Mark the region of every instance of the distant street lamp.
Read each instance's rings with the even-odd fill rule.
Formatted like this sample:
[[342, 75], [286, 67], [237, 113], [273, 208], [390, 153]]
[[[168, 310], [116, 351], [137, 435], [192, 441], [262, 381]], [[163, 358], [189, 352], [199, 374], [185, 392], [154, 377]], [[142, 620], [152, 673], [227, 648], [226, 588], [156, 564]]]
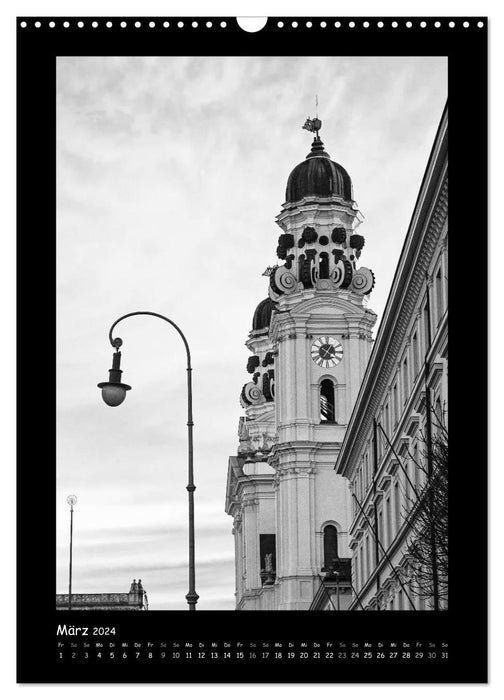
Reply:
[[73, 538], [73, 507], [77, 502], [77, 497], [74, 495], [69, 495], [67, 498], [67, 502], [70, 506], [70, 545], [69, 568], [69, 590], [68, 609], [71, 610], [72, 606], [72, 560]]
[[160, 314], [147, 311], [137, 311], [122, 316], [114, 322], [109, 331], [109, 341], [115, 349], [112, 367], [109, 371], [109, 381], [100, 383], [98, 387], [102, 389], [102, 397], [106, 404], [113, 407], [120, 405], [126, 397], [126, 392], [130, 390], [130, 386], [121, 382], [122, 371], [120, 368], [121, 354], [119, 350], [123, 342], [121, 338], [113, 338], [113, 330], [119, 322], [131, 316], [144, 315], [153, 316], [161, 319], [173, 326], [180, 336], [185, 346], [187, 358], [187, 395], [188, 417], [187, 421], [188, 433], [188, 484], [186, 488], [188, 492], [189, 514], [189, 591], [185, 597], [189, 606], [189, 610], [196, 610], [196, 604], [199, 597], [195, 590], [195, 558], [194, 525], [194, 495], [195, 487], [193, 479], [193, 430], [192, 401], [192, 372], [190, 351], [188, 343], [184, 335], [178, 326], [168, 318]]

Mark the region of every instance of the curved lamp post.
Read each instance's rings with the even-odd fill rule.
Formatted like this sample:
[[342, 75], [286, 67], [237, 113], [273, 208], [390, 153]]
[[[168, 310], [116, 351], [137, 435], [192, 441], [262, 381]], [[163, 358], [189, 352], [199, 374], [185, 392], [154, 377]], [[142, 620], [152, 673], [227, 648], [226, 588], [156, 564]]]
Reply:
[[190, 610], [195, 610], [197, 601], [199, 597], [195, 590], [195, 557], [194, 534], [194, 495], [195, 487], [193, 479], [193, 430], [192, 401], [192, 372], [190, 351], [188, 343], [180, 328], [170, 319], [160, 314], [147, 311], [137, 311], [122, 316], [115, 321], [109, 330], [109, 341], [115, 349], [112, 367], [109, 371], [109, 381], [98, 384], [102, 391], [102, 397], [106, 404], [113, 407], [120, 405], [126, 397], [126, 392], [130, 390], [130, 386], [121, 382], [122, 369], [120, 369], [121, 353], [119, 349], [123, 342], [121, 338], [113, 338], [113, 331], [116, 325], [121, 321], [132, 316], [143, 315], [153, 316], [161, 319], [173, 326], [180, 336], [185, 346], [187, 358], [187, 390], [188, 418], [187, 422], [188, 432], [188, 484], [186, 488], [188, 492], [189, 510], [189, 590], [186, 599]]

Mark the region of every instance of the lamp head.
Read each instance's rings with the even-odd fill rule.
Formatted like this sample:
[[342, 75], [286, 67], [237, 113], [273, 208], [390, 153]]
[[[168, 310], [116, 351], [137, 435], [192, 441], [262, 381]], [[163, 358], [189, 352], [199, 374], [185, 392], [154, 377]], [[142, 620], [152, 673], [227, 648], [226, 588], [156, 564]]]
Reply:
[[124, 400], [126, 396], [126, 391], [131, 390], [130, 386], [122, 383], [104, 382], [97, 385], [102, 389], [102, 398], [107, 405], [113, 407], [120, 405]]
[[102, 398], [107, 405], [113, 407], [120, 405], [124, 400], [126, 396], [126, 392], [130, 390], [132, 387], [121, 382], [122, 369], [120, 370], [121, 351], [116, 351], [113, 355], [113, 367], [109, 371], [109, 381], [100, 383], [97, 385], [102, 391]]

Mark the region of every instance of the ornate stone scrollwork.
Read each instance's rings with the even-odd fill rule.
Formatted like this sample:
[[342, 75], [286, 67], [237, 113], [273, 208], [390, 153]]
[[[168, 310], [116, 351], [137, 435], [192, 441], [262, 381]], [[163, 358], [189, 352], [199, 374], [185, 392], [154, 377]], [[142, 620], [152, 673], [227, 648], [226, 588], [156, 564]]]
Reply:
[[[275, 295], [280, 295], [294, 291], [296, 290], [297, 281], [294, 275], [284, 266], [280, 266], [273, 271], [270, 278], [270, 287]], [[278, 297], [271, 296], [275, 301]]]
[[361, 266], [354, 274], [349, 288], [354, 292], [360, 295], [369, 294], [373, 288], [375, 283], [374, 273], [367, 268]]
[[346, 259], [346, 257], [343, 250], [339, 249], [333, 249], [331, 252], [334, 257], [334, 263], [336, 264], [341, 260], [342, 260]]
[[319, 275], [319, 271], [314, 255], [307, 258], [309, 259], [304, 260], [301, 269], [301, 281], [305, 288], [311, 288], [315, 286], [317, 282]]
[[264, 397], [262, 392], [257, 385], [252, 382], [249, 382], [243, 386], [240, 398], [240, 402], [243, 408], [250, 405], [256, 405], [264, 401]]
[[330, 278], [333, 284], [336, 288], [340, 287], [343, 281], [345, 273], [345, 269], [342, 260], [339, 260], [336, 264], [335, 268], [333, 270], [330, 274]]
[[286, 259], [287, 255], [287, 251], [294, 246], [294, 238], [292, 234], [281, 234], [278, 239], [277, 256], [281, 259]]
[[275, 396], [274, 385], [274, 370], [272, 369], [263, 374], [263, 393], [267, 401], [273, 401]]
[[346, 240], [346, 232], [344, 228], [342, 227], [335, 227], [332, 232], [331, 236], [331, 240], [335, 243], [343, 244]]
[[343, 289], [348, 287], [352, 279], [353, 270], [352, 265], [349, 261], [345, 260], [339, 260], [330, 275], [334, 287]]
[[262, 362], [262, 366], [265, 367], [269, 365], [274, 363], [274, 355], [272, 351], [268, 351], [265, 355], [265, 356]]
[[303, 230], [302, 237], [307, 243], [313, 243], [317, 241], [318, 235], [313, 227], [309, 226], [308, 226]]
[[345, 270], [345, 275], [342, 283], [341, 288], [345, 289], [351, 284], [352, 278], [354, 272], [352, 264], [347, 260], [342, 260]]
[[246, 368], [248, 373], [253, 374], [255, 370], [259, 365], [260, 364], [260, 360], [258, 356], [256, 355], [252, 355], [254, 356], [249, 357], [247, 362], [247, 366]]
[[351, 248], [358, 250], [361, 250], [364, 246], [365, 240], [363, 236], [359, 234], [352, 234], [350, 237], [350, 244]]
[[285, 259], [287, 255], [287, 249], [284, 247], [279, 245], [276, 250], [276, 254], [279, 259], [281, 259], [285, 260]]
[[295, 257], [295, 255], [293, 254], [288, 254], [286, 258], [285, 265], [286, 269], [291, 270], [293, 261], [294, 261]]
[[283, 247], [286, 249], [292, 248], [294, 245], [294, 238], [292, 234], [284, 234], [286, 233], [279, 235], [278, 241], [278, 245]]
[[268, 294], [271, 300], [275, 302], [277, 302], [281, 299], [282, 295], [280, 294], [275, 293], [270, 285], [268, 289]]

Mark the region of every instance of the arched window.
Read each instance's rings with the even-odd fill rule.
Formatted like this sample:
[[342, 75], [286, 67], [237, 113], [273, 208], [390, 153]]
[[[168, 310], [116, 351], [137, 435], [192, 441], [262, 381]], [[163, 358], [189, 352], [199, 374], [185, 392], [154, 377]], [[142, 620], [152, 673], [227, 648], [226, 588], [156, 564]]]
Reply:
[[329, 422], [333, 423], [336, 422], [335, 411], [335, 394], [333, 381], [329, 379], [323, 379], [320, 385], [320, 418], [321, 422]]
[[329, 279], [329, 257], [327, 252], [321, 252], [319, 260], [319, 279]]
[[334, 525], [327, 525], [323, 531], [324, 562], [323, 571], [330, 571], [333, 567], [335, 562], [338, 558], [337, 529]]

